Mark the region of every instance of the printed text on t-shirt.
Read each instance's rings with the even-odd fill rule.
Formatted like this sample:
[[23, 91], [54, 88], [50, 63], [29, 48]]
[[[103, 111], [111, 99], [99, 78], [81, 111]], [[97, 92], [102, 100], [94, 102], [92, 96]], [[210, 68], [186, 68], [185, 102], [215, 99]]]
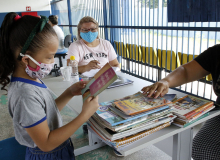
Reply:
[[[88, 53], [90, 54], [86, 54], [84, 57], [84, 61], [85, 60], [92, 58], [93, 58], [93, 54], [92, 53]], [[99, 57], [107, 58], [107, 55], [104, 53], [96, 53], [96, 56]]]

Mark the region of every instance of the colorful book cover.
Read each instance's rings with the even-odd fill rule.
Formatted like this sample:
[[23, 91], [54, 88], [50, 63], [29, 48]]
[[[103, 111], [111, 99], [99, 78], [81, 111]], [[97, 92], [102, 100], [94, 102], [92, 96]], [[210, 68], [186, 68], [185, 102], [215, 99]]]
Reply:
[[104, 67], [103, 67], [95, 74], [94, 78], [92, 78], [86, 86], [81, 92], [83, 96], [83, 103], [88, 97], [93, 96], [97, 96], [99, 94], [115, 81], [117, 78], [117, 76], [115, 72], [109, 64], [110, 63], [106, 63]]
[[193, 115], [198, 112], [203, 110], [208, 107], [212, 106], [214, 103], [211, 101], [195, 97], [196, 96], [187, 95], [177, 100], [170, 104], [168, 105], [172, 107], [173, 107], [173, 113], [180, 117], [184, 119], [190, 119], [192, 115]]
[[178, 121], [176, 121], [174, 120], [173, 124], [179, 127], [185, 128], [186, 127], [194, 123], [203, 118], [208, 116], [210, 113], [211, 112], [208, 112], [204, 114], [199, 117], [188, 123], [185, 123], [185, 124]]
[[135, 116], [133, 116], [130, 118], [124, 119], [109, 109], [111, 108], [108, 108], [112, 105], [107, 105], [103, 106], [100, 106], [96, 112], [95, 114], [101, 118], [105, 121], [111, 126], [115, 126], [120, 124], [134, 120], [148, 115], [154, 113], [170, 108], [169, 106], [164, 106], [157, 108], [153, 110], [147, 111], [149, 112], [144, 112], [143, 114], [139, 114]]
[[115, 106], [116, 107], [122, 111], [127, 115], [133, 115], [138, 114], [142, 112], [144, 112], [155, 109], [157, 108], [168, 104], [172, 102], [170, 101], [176, 97], [176, 95], [174, 94], [168, 94], [163, 97], [154, 98], [146, 97], [148, 96], [143, 94], [140, 96], [135, 98], [119, 101], [113, 102], [113, 103]]
[[162, 111], [151, 114], [144, 117], [139, 118], [128, 122], [125, 122], [125, 123], [114, 126], [107, 125], [105, 122], [96, 115], [95, 114], [91, 117], [95, 119], [100, 126], [108, 128], [113, 131], [118, 131], [116, 132], [120, 131], [135, 127], [135, 125], [137, 125], [141, 123], [146, 123], [144, 122], [150, 121], [154, 119], [156, 119], [168, 114], [170, 114], [172, 109], [164, 109], [166, 110], [162, 110]]
[[164, 123], [170, 122], [177, 116], [170, 115], [168, 116], [163, 118], [158, 121], [154, 121], [147, 123], [141, 125], [135, 128], [130, 129], [123, 132], [114, 132], [110, 130], [107, 128], [103, 128], [99, 125], [97, 123], [93, 118], [90, 118], [88, 122], [86, 123], [88, 123], [96, 128], [108, 139], [112, 141], [118, 139], [132, 135], [145, 130], [153, 128]]
[[148, 130], [143, 131], [139, 133], [129, 136], [113, 141], [110, 140], [104, 137], [102, 133], [97, 129], [93, 126], [88, 123], [88, 128], [90, 131], [91, 132], [97, 135], [99, 139], [106, 143], [108, 145], [115, 148], [116, 149], [121, 149], [123, 147], [140, 140], [145, 137], [151, 134], [160, 130], [169, 126], [170, 126], [171, 122], [168, 122], [163, 124]]

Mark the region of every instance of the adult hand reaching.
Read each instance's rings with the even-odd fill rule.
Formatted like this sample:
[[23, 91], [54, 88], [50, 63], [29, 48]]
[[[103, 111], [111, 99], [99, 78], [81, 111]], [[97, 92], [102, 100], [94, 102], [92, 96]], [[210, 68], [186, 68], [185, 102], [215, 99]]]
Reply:
[[96, 60], [93, 60], [89, 62], [86, 66], [86, 70], [89, 71], [92, 69], [100, 69], [101, 67], [97, 64], [100, 64], [100, 62]]
[[168, 81], [164, 80], [161, 80], [149, 86], [143, 87], [141, 91], [143, 91], [143, 93], [148, 95], [148, 97], [152, 97], [157, 98], [158, 96], [162, 96], [161, 97], [165, 95], [168, 91], [169, 89], [169, 85]]

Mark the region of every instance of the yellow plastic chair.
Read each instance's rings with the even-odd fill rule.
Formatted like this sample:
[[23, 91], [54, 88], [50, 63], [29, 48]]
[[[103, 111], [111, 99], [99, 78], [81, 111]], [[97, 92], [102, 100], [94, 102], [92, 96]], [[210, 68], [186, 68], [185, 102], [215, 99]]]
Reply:
[[[171, 70], [172, 71], [179, 67], [180, 65], [180, 61], [177, 55], [173, 50], [171, 55], [171, 51], [169, 50], [165, 51], [167, 50], [163, 50], [159, 49], [157, 50], [158, 58], [158, 62], [159, 66], [163, 66], [161, 67], [169, 71]], [[171, 69], [171, 65], [172, 63], [172, 67]]]
[[126, 47], [123, 42], [119, 42], [115, 41], [114, 42], [116, 45], [116, 50], [118, 51], [116, 51], [118, 55], [122, 56], [124, 58], [129, 58], [129, 52], [127, 48]]
[[140, 61], [141, 61], [141, 51], [139, 47], [135, 44], [126, 44], [126, 48], [127, 48], [129, 54], [129, 58], [133, 60]]
[[[194, 55], [194, 57], [193, 59], [193, 55], [189, 55], [184, 53], [178, 52], [178, 56], [180, 60], [181, 65], [185, 64], [191, 61], [198, 56], [199, 55]], [[206, 79], [208, 81], [212, 81], [212, 77], [210, 73], [208, 76], [207, 74], [206, 78], [204, 77], [203, 79]]]
[[154, 51], [153, 47], [151, 47], [139, 46], [140, 50], [141, 50], [142, 58], [142, 62], [145, 63], [149, 64], [153, 66], [157, 66], [158, 65], [157, 62], [157, 56], [155, 50]]
[[[178, 52], [178, 55], [180, 62], [181, 65], [185, 64], [193, 60], [193, 55], [189, 55], [184, 53]], [[194, 55], [194, 59], [195, 58], [199, 55]]]

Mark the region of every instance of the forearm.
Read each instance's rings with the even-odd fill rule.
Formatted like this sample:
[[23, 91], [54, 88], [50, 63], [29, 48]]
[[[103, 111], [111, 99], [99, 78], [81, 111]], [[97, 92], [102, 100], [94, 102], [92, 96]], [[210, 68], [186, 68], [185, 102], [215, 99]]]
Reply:
[[169, 87], [176, 87], [186, 83], [191, 82], [195, 80], [197, 80], [209, 74], [209, 72], [202, 68], [199, 63], [194, 60], [190, 62], [181, 66], [175, 70], [162, 80], [168, 81], [167, 82], [169, 83]]
[[78, 72], [82, 74], [83, 73], [87, 71], [88, 71], [86, 65], [82, 66], [78, 66]]
[[62, 109], [63, 109], [73, 96], [73, 95], [68, 87], [59, 97], [55, 99], [56, 104], [60, 112]]
[[176, 87], [188, 82], [187, 79], [187, 74], [186, 69], [182, 66], [181, 66], [169, 74], [164, 78], [160, 81], [167, 81], [169, 85], [170, 88]]
[[113, 65], [112, 66], [112, 67], [116, 67], [120, 68], [120, 64], [118, 63]]
[[77, 129], [81, 126], [87, 121], [89, 117], [84, 115], [81, 115], [81, 114], [69, 123], [60, 128], [57, 129], [50, 132], [48, 136], [47, 143], [47, 150], [51, 151], [52, 150], [61, 144], [65, 141], [72, 135], [76, 132]]

